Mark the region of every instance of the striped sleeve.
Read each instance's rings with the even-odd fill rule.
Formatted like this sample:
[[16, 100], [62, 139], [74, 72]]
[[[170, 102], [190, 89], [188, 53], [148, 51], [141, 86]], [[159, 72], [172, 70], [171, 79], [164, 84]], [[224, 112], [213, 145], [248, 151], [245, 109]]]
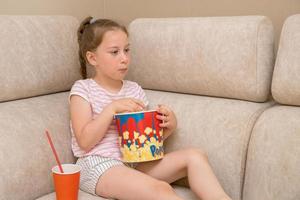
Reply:
[[70, 100], [72, 95], [77, 95], [83, 98], [84, 99], [88, 102], [90, 102], [89, 95], [88, 96], [89, 92], [87, 82], [83, 80], [79, 80], [75, 82], [71, 89], [69, 96], [69, 102]]
[[137, 86], [138, 93], [138, 97], [141, 101], [142, 100], [146, 107], [150, 106], [149, 105], [149, 102], [145, 93], [145, 92], [140, 85], [137, 84], [138, 88]]

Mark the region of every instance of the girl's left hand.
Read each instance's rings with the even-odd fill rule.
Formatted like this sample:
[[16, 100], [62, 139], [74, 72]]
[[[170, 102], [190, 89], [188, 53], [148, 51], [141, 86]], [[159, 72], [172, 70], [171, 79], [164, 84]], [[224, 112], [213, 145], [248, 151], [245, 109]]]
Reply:
[[165, 139], [170, 135], [173, 133], [177, 126], [177, 120], [175, 115], [173, 111], [168, 106], [164, 105], [158, 105], [157, 109], [156, 109], [159, 114], [157, 115], [157, 119], [161, 120], [163, 122], [158, 125], [164, 129], [164, 139]]

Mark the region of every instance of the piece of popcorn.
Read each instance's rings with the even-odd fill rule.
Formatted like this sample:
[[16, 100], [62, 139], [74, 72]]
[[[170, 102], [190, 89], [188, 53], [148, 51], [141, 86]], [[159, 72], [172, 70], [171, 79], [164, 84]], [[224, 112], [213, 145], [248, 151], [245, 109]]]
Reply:
[[123, 133], [123, 137], [125, 140], [129, 139], [129, 133], [130, 132], [126, 131], [124, 132]]
[[135, 131], [134, 132], [134, 139], [137, 139], [139, 137], [139, 133]]
[[141, 135], [140, 137], [139, 135], [139, 139], [140, 143], [144, 143], [146, 139], [147, 139], [145, 135]]
[[151, 137], [150, 140], [150, 142], [155, 143], [157, 140], [153, 137]]
[[148, 135], [152, 132], [152, 128], [148, 127], [147, 127], [144, 132], [145, 133]]

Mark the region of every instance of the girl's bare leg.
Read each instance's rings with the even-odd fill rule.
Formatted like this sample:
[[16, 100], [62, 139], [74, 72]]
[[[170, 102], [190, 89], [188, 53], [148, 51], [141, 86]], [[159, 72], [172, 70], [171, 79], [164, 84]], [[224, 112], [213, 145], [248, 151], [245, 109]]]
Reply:
[[137, 170], [149, 175], [157, 179], [171, 183], [181, 178], [188, 176], [189, 183], [192, 190], [198, 197], [204, 200], [227, 200], [231, 199], [224, 191], [213, 172], [210, 166], [206, 155], [201, 151], [197, 149], [191, 148], [173, 152], [166, 154], [162, 160], [155, 161], [142, 163], [137, 166]]
[[100, 177], [96, 187], [96, 194], [103, 197], [121, 200], [155, 200], [159, 199], [168, 200], [183, 200], [182, 198], [178, 197], [171, 186], [167, 183], [163, 181], [154, 178], [150, 176], [138, 171], [125, 166], [116, 166], [111, 168]]

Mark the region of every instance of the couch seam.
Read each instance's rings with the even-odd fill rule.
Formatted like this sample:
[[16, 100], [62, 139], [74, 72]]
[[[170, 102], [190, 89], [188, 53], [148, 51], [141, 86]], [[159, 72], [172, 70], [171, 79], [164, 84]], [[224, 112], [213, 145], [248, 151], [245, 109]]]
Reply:
[[[282, 46], [284, 42], [283, 40], [284, 40], [283, 36], [287, 35], [286, 33], [286, 29], [287, 23], [285, 23], [286, 22], [288, 18], [287, 18], [285, 22], [284, 22], [282, 26], [281, 34], [280, 32], [279, 38], [278, 51], [277, 49], [276, 59], [274, 65], [272, 77], [271, 84], [271, 86], [270, 91], [271, 89], [271, 94], [273, 97], [274, 101], [278, 102], [279, 103], [283, 103], [280, 101], [280, 97], [279, 96], [279, 101], [278, 98], [278, 88], [276, 93], [275, 91], [274, 93], [272, 92], [276, 90], [275, 89], [274, 83], [274, 79], [276, 83], [277, 82], [279, 81], [276, 81], [278, 76], [278, 72], [276, 71], [280, 70], [278, 66], [282, 59], [281, 56], [277, 56], [282, 54]], [[280, 91], [280, 86], [279, 89]], [[276, 85], [278, 85], [277, 83]], [[276, 96], [277, 94], [277, 98]], [[279, 95], [280, 96], [280, 93]]]
[[[256, 89], [255, 94], [261, 96], [265, 96], [260, 93], [259, 92], [259, 87], [258, 83], [260, 79], [259, 78], [260, 73], [259, 72], [258, 67], [259, 63], [258, 65], [259, 60], [258, 57], [259, 52], [258, 47], [260, 43], [259, 42], [259, 37], [261, 30], [262, 25], [265, 21], [266, 22], [266, 26], [269, 26], [270, 24], [268, 18], [264, 17], [263, 17], [261, 21], [259, 23], [257, 27], [256, 39], [255, 48], [255, 65], [256, 63], [255, 71], [256, 75], [254, 76], [256, 77], [255, 84], [256, 86], [255, 91]], [[272, 78], [271, 76], [270, 90], [269, 88], [269, 90], [271, 94], [271, 90]], [[274, 62], [273, 65], [272, 63], [273, 67], [274, 67]], [[266, 100], [262, 100], [260, 101], [264, 101]], [[263, 91], [265, 91], [264, 89]]]
[[245, 153], [245, 160], [240, 162], [242, 162], [241, 165], [243, 170], [241, 176], [240, 184], [241, 182], [241, 190], [240, 199], [243, 200], [245, 181], [246, 169], [248, 158], [248, 154], [250, 142], [253, 135], [253, 130], [257, 122], [263, 114], [265, 112], [275, 106], [276, 106], [276, 102], [272, 102], [270, 105], [265, 107], [261, 108], [255, 112], [250, 116], [247, 124], [246, 129], [247, 130], [250, 125], [250, 119], [255, 118], [253, 117], [257, 116], [253, 123], [252, 127], [251, 127], [249, 135], [245, 145], [246, 146]]
[[258, 46], [259, 32], [262, 21], [261, 23], [261, 20], [257, 27], [256, 33], [255, 48], [255, 78], [256, 76], [255, 85], [256, 89], [255, 87], [256, 92], [255, 90], [256, 96], [258, 93], [258, 84], [257, 86], [258, 78], [258, 69], [257, 71], [258, 63], [258, 58], [257, 60], [258, 54]]

